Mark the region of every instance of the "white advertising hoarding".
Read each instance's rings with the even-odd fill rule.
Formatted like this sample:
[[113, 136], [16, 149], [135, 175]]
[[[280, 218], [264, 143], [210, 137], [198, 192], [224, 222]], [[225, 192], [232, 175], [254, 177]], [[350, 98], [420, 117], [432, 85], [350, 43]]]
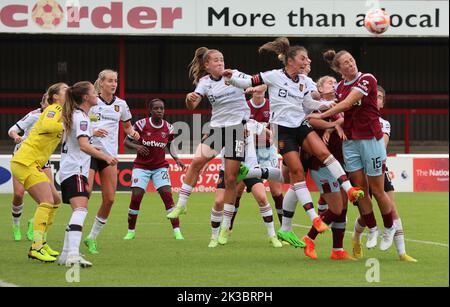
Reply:
[[279, 1], [243, 0], [196, 0], [182, 1], [166, 0], [162, 1], [134, 0], [123, 1], [113, 0], [0, 0], [0, 33], [94, 34], [141, 35], [174, 35], [263, 36], [353, 36], [362, 37], [371, 35], [363, 26], [364, 15], [371, 8], [384, 8], [391, 16], [391, 27], [382, 35], [396, 37], [409, 36], [445, 37], [449, 35], [449, 10], [448, 1], [384, 1], [362, 0], [309, 0], [305, 1], [287, 0]]

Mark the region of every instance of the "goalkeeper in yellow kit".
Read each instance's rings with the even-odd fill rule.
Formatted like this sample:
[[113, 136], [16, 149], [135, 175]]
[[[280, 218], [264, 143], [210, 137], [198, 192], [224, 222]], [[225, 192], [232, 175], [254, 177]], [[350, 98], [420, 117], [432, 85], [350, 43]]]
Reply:
[[55, 203], [52, 192], [51, 183], [42, 168], [48, 160], [60, 142], [63, 132], [63, 124], [61, 119], [62, 107], [65, 101], [65, 93], [68, 87], [65, 83], [56, 83], [47, 90], [49, 105], [42, 113], [39, 119], [32, 129], [28, 137], [22, 144], [11, 160], [11, 170], [13, 174], [38, 204], [34, 217], [34, 231], [33, 242], [28, 255], [29, 258], [36, 259], [46, 262], [54, 262], [59, 253], [51, 249], [46, 241], [46, 237], [49, 227], [53, 222], [56, 211], [59, 207], [59, 203]]

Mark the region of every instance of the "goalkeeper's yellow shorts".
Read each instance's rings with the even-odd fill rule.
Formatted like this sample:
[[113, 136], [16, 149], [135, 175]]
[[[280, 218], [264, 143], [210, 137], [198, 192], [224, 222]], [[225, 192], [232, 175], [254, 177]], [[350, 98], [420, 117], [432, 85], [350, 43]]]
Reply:
[[26, 190], [35, 185], [42, 182], [51, 182], [47, 176], [43, 171], [41, 167], [35, 162], [34, 162], [28, 166], [11, 160], [11, 171], [14, 177], [23, 185]]

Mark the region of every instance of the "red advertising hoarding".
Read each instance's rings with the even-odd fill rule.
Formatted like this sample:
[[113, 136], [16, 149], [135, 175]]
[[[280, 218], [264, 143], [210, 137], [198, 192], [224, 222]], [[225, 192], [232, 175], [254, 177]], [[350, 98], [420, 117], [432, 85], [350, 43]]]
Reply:
[[414, 158], [413, 164], [414, 176], [414, 192], [449, 192], [449, 158]]

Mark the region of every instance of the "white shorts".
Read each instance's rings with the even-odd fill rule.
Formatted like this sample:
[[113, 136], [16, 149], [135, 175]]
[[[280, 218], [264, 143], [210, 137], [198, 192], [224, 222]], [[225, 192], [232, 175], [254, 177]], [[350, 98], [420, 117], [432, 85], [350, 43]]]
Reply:
[[168, 168], [162, 168], [154, 170], [149, 170], [134, 168], [132, 172], [132, 181], [131, 188], [140, 188], [146, 191], [150, 180], [152, 180], [155, 190], [157, 190], [164, 186], [171, 186], [171, 183], [169, 175]]

